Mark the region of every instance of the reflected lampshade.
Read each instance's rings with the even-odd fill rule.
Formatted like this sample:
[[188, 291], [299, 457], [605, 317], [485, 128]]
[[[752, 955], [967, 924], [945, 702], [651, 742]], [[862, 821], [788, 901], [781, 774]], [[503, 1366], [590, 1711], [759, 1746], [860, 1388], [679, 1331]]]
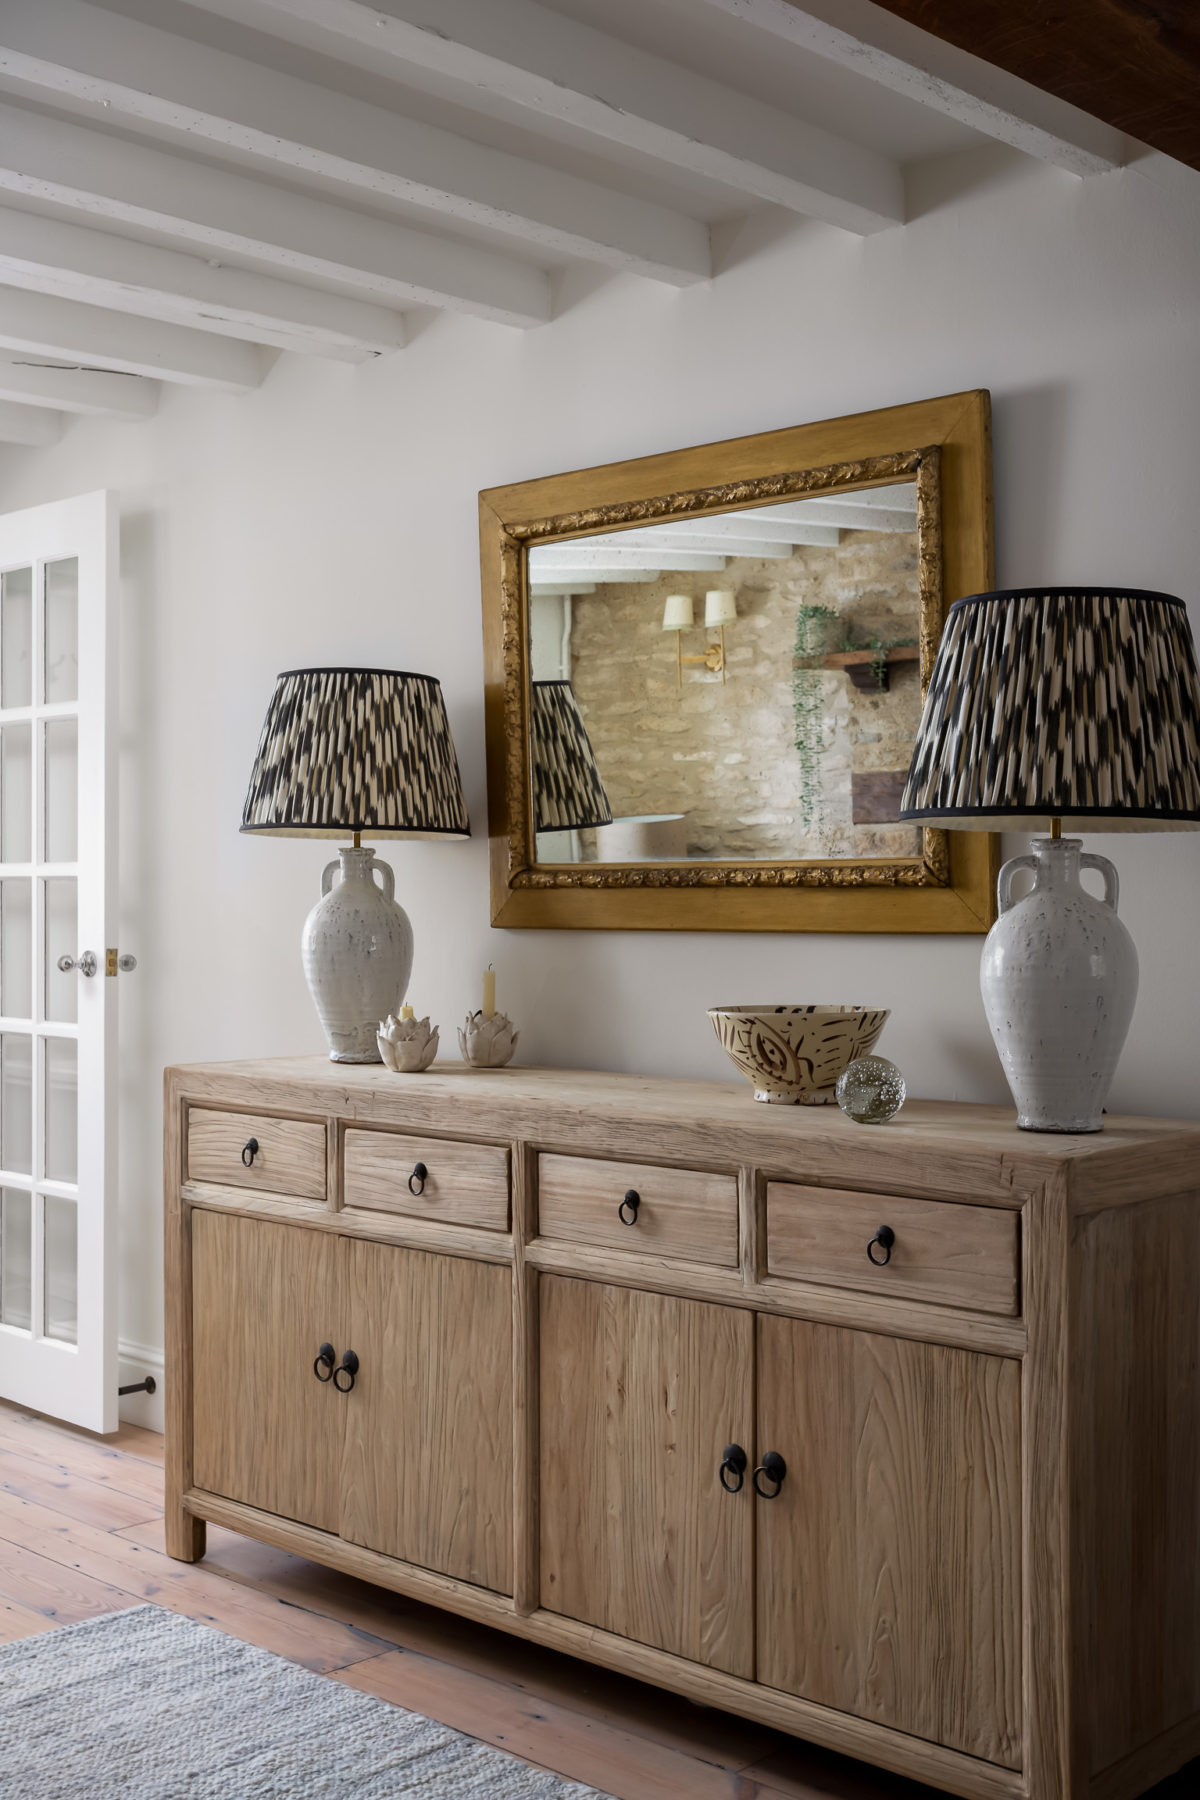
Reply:
[[392, 670], [320, 668], [288, 671], [280, 675], [265, 720], [244, 809], [241, 830], [265, 835], [342, 837], [353, 832], [380, 838], [466, 838], [470, 831], [458, 764], [438, 680], [428, 676]]
[[681, 594], [673, 594], [666, 597], [662, 625], [663, 631], [690, 629], [694, 621], [693, 596]]
[[567, 679], [532, 682], [532, 743], [535, 828], [537, 832], [576, 829], [611, 824], [613, 815], [574, 693]]
[[926, 700], [899, 814], [901, 821], [943, 821], [954, 829], [996, 830], [1010, 827], [1047, 831], [1057, 818], [1065, 829], [1119, 832], [1200, 828], [1200, 689], [1192, 635], [1184, 603], [1170, 595], [1128, 588], [1040, 588], [982, 594], [958, 601], [950, 608]]
[[705, 597], [705, 617], [704, 622], [707, 627], [716, 627], [734, 623], [737, 619], [736, 596], [732, 590], [708, 590]]

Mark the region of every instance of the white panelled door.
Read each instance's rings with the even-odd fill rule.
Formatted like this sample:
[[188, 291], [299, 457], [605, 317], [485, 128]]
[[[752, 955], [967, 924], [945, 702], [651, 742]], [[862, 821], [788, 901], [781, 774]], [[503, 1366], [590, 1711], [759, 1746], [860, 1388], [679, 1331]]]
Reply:
[[102, 1433], [117, 1427], [116, 1104], [116, 916], [116, 496], [102, 492], [0, 516], [0, 1396]]

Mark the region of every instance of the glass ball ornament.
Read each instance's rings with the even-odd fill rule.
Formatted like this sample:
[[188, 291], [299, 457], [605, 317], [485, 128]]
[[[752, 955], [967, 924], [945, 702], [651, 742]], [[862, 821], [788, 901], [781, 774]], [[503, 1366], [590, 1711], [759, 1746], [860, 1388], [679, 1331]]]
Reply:
[[887, 1059], [869, 1054], [851, 1062], [838, 1079], [835, 1091], [839, 1107], [855, 1122], [866, 1124], [882, 1123], [894, 1116], [901, 1108], [906, 1097], [906, 1086], [900, 1069]]

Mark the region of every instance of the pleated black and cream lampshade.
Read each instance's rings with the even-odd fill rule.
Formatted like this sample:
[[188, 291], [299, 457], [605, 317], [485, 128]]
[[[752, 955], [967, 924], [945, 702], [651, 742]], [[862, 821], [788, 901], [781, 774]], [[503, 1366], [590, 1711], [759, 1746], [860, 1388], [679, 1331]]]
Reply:
[[280, 674], [263, 728], [240, 829], [265, 835], [342, 837], [354, 832], [375, 837], [467, 837], [470, 833], [459, 770], [439, 681], [430, 676], [389, 670], [341, 668], [291, 670]]
[[262, 732], [243, 812], [241, 831], [261, 835], [353, 839], [323, 871], [321, 898], [307, 918], [302, 939], [303, 965], [334, 1061], [380, 1062], [377, 1033], [388, 1014], [400, 1012], [412, 968], [413, 938], [407, 915], [395, 902], [393, 871], [360, 842], [362, 837], [432, 839], [469, 837], [470, 831], [457, 760], [438, 680], [426, 675], [379, 669], [320, 668], [287, 671], [279, 676]]
[[[1200, 829], [1200, 692], [1194, 643], [1185, 604], [1173, 596], [1128, 587], [1030, 588], [971, 596], [951, 606], [933, 672], [898, 817], [963, 830], [1028, 829], [1052, 832], [999, 871], [997, 919], [984, 946], [981, 979], [985, 1009], [1024, 1129], [1097, 1131], [1137, 996], [1137, 955], [1117, 912], [1118, 878], [1114, 864], [1061, 834], [1062, 829], [1128, 833]], [[1013, 901], [1013, 880], [1024, 869], [1034, 876], [1030, 892]], [[1088, 869], [1102, 877], [1104, 899], [1087, 890], [1080, 879]]]
[[532, 741], [535, 830], [539, 832], [578, 829], [611, 824], [612, 814], [590, 741], [570, 683], [563, 679], [532, 682]]

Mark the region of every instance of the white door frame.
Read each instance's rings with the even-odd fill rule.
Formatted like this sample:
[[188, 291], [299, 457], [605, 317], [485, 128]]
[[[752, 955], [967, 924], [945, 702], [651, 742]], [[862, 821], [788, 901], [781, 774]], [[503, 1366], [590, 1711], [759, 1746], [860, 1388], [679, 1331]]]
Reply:
[[[103, 491], [0, 516], [0, 569], [33, 567], [32, 707], [0, 711], [0, 723], [30, 719], [34, 771], [33, 864], [0, 864], [3, 874], [31, 876], [33, 1002], [31, 1068], [34, 1095], [32, 1177], [14, 1177], [7, 1185], [32, 1189], [31, 1330], [0, 1325], [0, 1396], [101, 1433], [116, 1431], [118, 1419], [117, 1292], [117, 980], [106, 974], [108, 949], [117, 945], [117, 663], [119, 518], [116, 494]], [[78, 985], [77, 1026], [46, 1023], [46, 927], [40, 877], [77, 874], [78, 940], [71, 953], [93, 952], [99, 965], [94, 976], [74, 975]], [[45, 859], [45, 769], [42, 722], [56, 716], [78, 717], [78, 831], [76, 864], [48, 864]], [[45, 564], [78, 557], [78, 703], [43, 705]], [[44, 1335], [43, 1195], [71, 1198], [77, 1207], [77, 1338], [69, 1345]], [[66, 1184], [45, 1179], [45, 1037], [77, 1039], [77, 1183]], [[13, 1019], [13, 1027], [30, 1031], [30, 1022]]]

